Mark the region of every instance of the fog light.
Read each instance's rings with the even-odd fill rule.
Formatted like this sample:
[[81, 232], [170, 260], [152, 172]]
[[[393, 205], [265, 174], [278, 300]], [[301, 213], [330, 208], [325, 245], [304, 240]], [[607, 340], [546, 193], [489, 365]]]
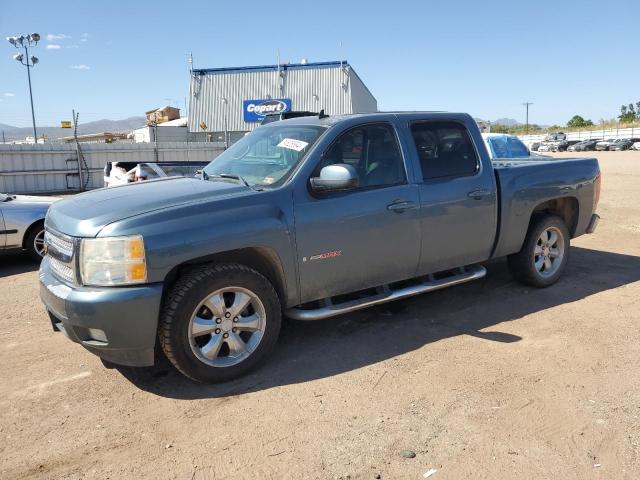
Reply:
[[107, 343], [107, 339], [106, 335], [104, 331], [100, 329], [96, 329], [90, 328], [88, 330], [89, 336], [90, 336], [92, 340], [94, 340], [102, 342]]

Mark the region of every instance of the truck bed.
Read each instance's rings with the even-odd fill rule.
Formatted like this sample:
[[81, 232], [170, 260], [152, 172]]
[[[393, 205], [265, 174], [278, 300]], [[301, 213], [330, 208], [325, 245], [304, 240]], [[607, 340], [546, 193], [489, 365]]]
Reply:
[[570, 226], [571, 236], [575, 237], [584, 234], [594, 208], [579, 208], [579, 206], [593, 207], [595, 203], [595, 182], [600, 173], [597, 158], [543, 158], [537, 159], [503, 159], [492, 161], [495, 173], [499, 198], [499, 229], [496, 243], [492, 257], [500, 257], [514, 253], [520, 249], [527, 231], [532, 212], [551, 199], [566, 198], [576, 209], [575, 225]]

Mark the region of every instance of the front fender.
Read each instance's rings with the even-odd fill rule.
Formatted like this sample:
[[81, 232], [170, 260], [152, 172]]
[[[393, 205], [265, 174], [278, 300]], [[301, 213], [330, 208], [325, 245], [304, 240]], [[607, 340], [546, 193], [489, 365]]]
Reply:
[[36, 223], [44, 220], [49, 206], [34, 206], [26, 207], [3, 209], [3, 214], [5, 226], [4, 230], [8, 232], [6, 236], [6, 243], [4, 246], [8, 248], [22, 248], [24, 237], [31, 226]]
[[284, 188], [251, 196], [219, 200], [169, 208], [143, 214], [112, 223], [101, 230], [98, 237], [137, 234], [143, 235], [147, 259], [148, 282], [162, 282], [175, 267], [191, 261], [229, 251], [250, 248], [267, 248], [277, 256], [281, 265], [287, 292], [288, 303], [295, 302], [298, 297], [297, 276], [295, 261], [295, 245], [292, 232], [293, 224], [293, 211], [290, 191]]

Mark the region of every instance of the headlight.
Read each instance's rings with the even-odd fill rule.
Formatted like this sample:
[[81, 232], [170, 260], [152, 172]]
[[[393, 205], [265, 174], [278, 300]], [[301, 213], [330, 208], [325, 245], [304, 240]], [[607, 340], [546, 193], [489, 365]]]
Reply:
[[80, 268], [81, 280], [84, 285], [101, 286], [108, 286], [138, 284], [146, 282], [147, 276], [143, 237], [139, 235], [129, 236], [82, 239], [80, 249]]

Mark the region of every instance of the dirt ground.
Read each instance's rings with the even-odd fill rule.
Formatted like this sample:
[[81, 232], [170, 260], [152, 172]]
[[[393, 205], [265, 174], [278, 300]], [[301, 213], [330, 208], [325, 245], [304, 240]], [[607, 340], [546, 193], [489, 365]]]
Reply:
[[[434, 468], [433, 479], [640, 479], [640, 152], [597, 152], [603, 172], [603, 188], [599, 211], [603, 219], [596, 234], [574, 240], [569, 266], [562, 281], [547, 290], [528, 289], [511, 280], [504, 261], [491, 262], [486, 279], [388, 306], [315, 323], [287, 322], [275, 355], [263, 368], [237, 382], [218, 386], [194, 385], [169, 368], [150, 370], [105, 369], [99, 359], [51, 330], [45, 311], [38, 298], [37, 270], [22, 256], [0, 256], [0, 365], [0, 479], [159, 478], [196, 479], [242, 478], [307, 479], [419, 479]], [[406, 449], [416, 453], [413, 459], [401, 455]]]

